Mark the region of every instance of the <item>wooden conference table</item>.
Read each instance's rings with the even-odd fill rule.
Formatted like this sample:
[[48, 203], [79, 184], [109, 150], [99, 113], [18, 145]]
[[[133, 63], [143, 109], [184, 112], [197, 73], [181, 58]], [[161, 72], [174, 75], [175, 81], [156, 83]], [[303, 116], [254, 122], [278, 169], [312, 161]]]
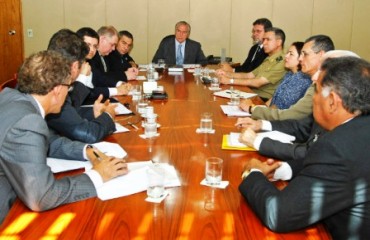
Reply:
[[[41, 213], [31, 212], [18, 199], [0, 229], [0, 239], [157, 239], [311, 239], [330, 239], [330, 236], [321, 224], [299, 231], [287, 234], [276, 234], [264, 227], [238, 191], [243, 167], [251, 157], [264, 158], [255, 152], [221, 149], [222, 135], [239, 130], [234, 127], [236, 118], [224, 116], [219, 105], [224, 104], [229, 100], [213, 96], [211, 91], [197, 78], [185, 71], [183, 75], [171, 75], [164, 73], [158, 83], [163, 86], [169, 97], [167, 101], [152, 101], [151, 105], [159, 116], [158, 121], [162, 126], [158, 129], [160, 136], [151, 140], [146, 140], [139, 137], [143, 129], [136, 130], [126, 125], [133, 131], [111, 135], [105, 140], [118, 143], [128, 152], [127, 161], [143, 161], [155, 158], [161, 162], [168, 163], [174, 166], [181, 181], [181, 187], [169, 188], [170, 195], [160, 204], [145, 202], [146, 192], [139, 193], [124, 197], [105, 201], [95, 198], [61, 206], [55, 209]], [[228, 180], [231, 184], [225, 189], [216, 189], [200, 185], [200, 181], [204, 178], [205, 158], [215, 156], [224, 159], [223, 180]], [[213, 112], [213, 125], [216, 130], [215, 134], [198, 134], [194, 131], [199, 127], [201, 112]], [[136, 115], [128, 119], [124, 116], [117, 119], [122, 125], [130, 121], [140, 127], [140, 118]], [[121, 97], [120, 101], [129, 102], [132, 108], [135, 106], [130, 97]], [[235, 87], [240, 90], [249, 91], [247, 87]], [[66, 173], [68, 175], [74, 174], [83, 170]], [[277, 185], [281, 187], [286, 183], [281, 182]], [[225, 90], [229, 86], [222, 86]], [[133, 84], [142, 84], [134, 81]]]

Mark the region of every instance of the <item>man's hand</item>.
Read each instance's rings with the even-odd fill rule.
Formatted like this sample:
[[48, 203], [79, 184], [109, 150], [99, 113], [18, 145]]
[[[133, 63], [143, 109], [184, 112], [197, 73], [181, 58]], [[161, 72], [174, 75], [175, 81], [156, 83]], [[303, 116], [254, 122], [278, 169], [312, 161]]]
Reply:
[[239, 137], [239, 142], [246, 144], [247, 146], [254, 147], [254, 142], [256, 137], [256, 133], [250, 128], [245, 128], [247, 129], [243, 129]]
[[229, 65], [231, 64], [226, 63], [223, 63], [219, 64], [220, 68], [218, 69], [228, 72], [232, 72], [235, 70]]
[[259, 169], [263, 174], [263, 175], [267, 177], [271, 177], [276, 169], [281, 166], [281, 162], [277, 161], [275, 161], [272, 159], [268, 159], [267, 161], [263, 162], [255, 158], [253, 158], [249, 160], [245, 166], [243, 171], [249, 171], [253, 168], [255, 169]]
[[103, 104], [102, 101], [103, 97], [104, 96], [100, 95], [99, 96], [95, 102], [94, 103], [93, 107], [94, 117], [96, 118], [100, 116], [103, 112], [106, 112], [114, 119], [116, 115], [115, 110], [115, 108], [118, 106], [115, 104], [110, 104], [110, 102], [108, 98]]
[[128, 170], [127, 165], [123, 159], [105, 156], [101, 160], [97, 162], [93, 165], [93, 169], [97, 171], [99, 173], [103, 180], [103, 182], [105, 182], [109, 180], [118, 176], [123, 175], [128, 173]]
[[117, 94], [120, 95], [127, 95], [130, 91], [132, 89], [132, 85], [128, 83], [125, 83], [121, 84], [121, 85], [117, 87]]
[[248, 112], [249, 112], [249, 108], [253, 106], [254, 106], [254, 105], [251, 99], [244, 99], [240, 101], [239, 108], [241, 108], [243, 111]]
[[130, 68], [126, 71], [125, 72], [126, 75], [128, 80], [132, 80], [136, 79], [137, 74], [138, 76], [139, 70], [137, 68], [133, 67]]
[[97, 171], [103, 179], [103, 183], [115, 177], [126, 174], [128, 173], [127, 165], [123, 159], [111, 157], [106, 155], [97, 149], [98, 148], [92, 147], [94, 148], [86, 148], [86, 153], [92, 164], [93, 165], [93, 169]]
[[260, 120], [253, 120], [253, 119], [249, 117], [244, 117], [246, 118], [238, 118], [236, 123], [235, 126], [246, 128], [251, 128], [253, 131], [257, 132], [261, 131], [262, 125], [262, 121]]

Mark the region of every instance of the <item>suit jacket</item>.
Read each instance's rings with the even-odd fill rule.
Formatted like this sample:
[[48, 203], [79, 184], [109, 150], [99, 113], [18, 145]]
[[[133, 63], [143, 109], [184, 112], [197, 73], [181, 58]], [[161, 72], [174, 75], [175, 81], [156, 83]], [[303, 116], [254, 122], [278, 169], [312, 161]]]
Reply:
[[128, 62], [132, 61], [134, 62], [133, 58], [127, 53], [123, 55], [121, 55], [117, 50], [113, 50], [109, 55], [104, 58], [106, 58], [111, 69], [119, 69], [121, 68], [124, 72], [128, 69], [132, 67], [130, 63]]
[[[162, 40], [152, 60], [152, 62], [158, 63], [158, 59], [164, 59], [166, 64], [171, 65], [176, 65], [176, 54], [175, 35], [169, 35], [162, 39]], [[188, 38], [186, 41], [185, 47], [184, 60], [183, 64], [207, 64], [207, 60], [201, 48], [201, 44], [195, 41]]]
[[293, 119], [289, 120], [279, 121], [272, 121], [272, 130], [276, 130], [292, 135], [296, 137], [294, 144], [289, 144], [267, 138], [263, 139], [260, 145], [259, 153], [266, 156], [274, 158], [284, 160], [282, 161], [300, 160], [304, 159], [309, 148], [317, 141], [318, 137], [322, 135], [325, 131], [315, 122], [312, 115], [308, 116], [308, 117], [298, 120]]
[[314, 85], [312, 84], [307, 90], [305, 94], [298, 102], [291, 106], [287, 109], [275, 109], [263, 107], [255, 107], [251, 115], [252, 119], [276, 120], [297, 119], [301, 119], [308, 116], [308, 115], [312, 114], [312, 101], [314, 90]]
[[0, 128], [1, 134], [0, 139], [0, 223], [2, 222], [17, 197], [27, 206], [32, 210], [37, 211], [41, 211], [57, 207], [59, 205], [76, 201], [96, 196], [96, 191], [93, 184], [88, 176], [84, 174], [56, 179], [50, 169], [46, 164], [47, 153], [52, 157], [70, 159], [83, 160], [83, 151], [85, 144], [78, 142], [73, 142], [66, 138], [58, 136], [49, 131], [45, 121], [42, 117], [36, 102], [32, 96], [21, 93], [13, 89], [5, 89], [0, 94], [0, 119], [1, 123]]
[[107, 68], [107, 71], [104, 70], [104, 66], [101, 59], [99, 52], [96, 52], [95, 56], [91, 59], [88, 61], [91, 67], [91, 70], [93, 74], [92, 81], [94, 87], [116, 87], [118, 81], [127, 81], [127, 77], [123, 70], [122, 69], [122, 65], [117, 64], [117, 63], [107, 56], [103, 57]]
[[[60, 113], [56, 114], [49, 114], [46, 118], [48, 126], [60, 134], [73, 140], [76, 140], [87, 143], [94, 143], [100, 141], [107, 136], [111, 134], [116, 130], [114, 120], [106, 113], [102, 113], [98, 118], [94, 118], [92, 107], [81, 107], [81, 104], [84, 100], [83, 93], [87, 94], [89, 90], [82, 91], [82, 89], [86, 88], [82, 83], [76, 82], [73, 91], [69, 93], [63, 106]], [[73, 98], [75, 102], [71, 102]], [[79, 99], [76, 95], [81, 97]]]
[[308, 151], [301, 165], [297, 167], [292, 166], [293, 178], [286, 188], [280, 191], [259, 172], [253, 172], [245, 178], [239, 187], [240, 191], [252, 208], [267, 227], [278, 232], [286, 232], [298, 230], [320, 221], [325, 223], [334, 239], [370, 239], [370, 160], [368, 150], [370, 139], [370, 116], [359, 116], [341, 125], [321, 136], [318, 140]]
[[[250, 72], [257, 68], [264, 60], [264, 59], [269, 55], [264, 52], [263, 48], [261, 48], [260, 49], [259, 44], [254, 44], [250, 49], [247, 57], [243, 64], [240, 66], [235, 67], [235, 72]], [[254, 55], [254, 59], [253, 57]]]

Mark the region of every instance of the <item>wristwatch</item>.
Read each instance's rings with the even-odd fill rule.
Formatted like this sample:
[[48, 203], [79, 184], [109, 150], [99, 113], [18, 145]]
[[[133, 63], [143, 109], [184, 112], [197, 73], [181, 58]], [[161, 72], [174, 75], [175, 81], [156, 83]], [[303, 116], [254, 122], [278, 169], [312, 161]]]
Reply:
[[230, 80], [230, 84], [234, 84], [234, 78], [231, 78]]

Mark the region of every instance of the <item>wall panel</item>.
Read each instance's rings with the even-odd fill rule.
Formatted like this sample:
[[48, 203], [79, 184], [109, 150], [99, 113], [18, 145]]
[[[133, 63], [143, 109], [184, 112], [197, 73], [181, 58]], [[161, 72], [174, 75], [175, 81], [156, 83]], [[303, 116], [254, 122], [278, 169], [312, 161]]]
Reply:
[[252, 28], [252, 24], [256, 19], [265, 17], [272, 20], [272, 11], [273, 13], [272, 4], [272, 0], [251, 0], [247, 1], [243, 0], [232, 0], [230, 35], [230, 56], [232, 56], [234, 62], [242, 62], [246, 59], [249, 50], [252, 45], [251, 32]]
[[[23, 20], [25, 52], [24, 56], [26, 57], [32, 53], [35, 52], [46, 49], [50, 38], [56, 31], [64, 27], [64, 0], [55, 0], [51, 1], [47, 0], [22, 0], [22, 6]], [[27, 37], [27, 29], [33, 29], [33, 37], [31, 38]]]
[[96, 30], [106, 21], [106, 2], [103, 0], [77, 0], [79, 1], [71, 0], [64, 0], [65, 16], [65, 26], [75, 31], [82, 27], [90, 27]]
[[231, 15], [231, 0], [205, 0], [201, 1], [197, 0], [190, 0], [190, 17], [192, 25], [192, 31], [191, 36], [194, 40], [198, 41], [202, 44], [202, 48], [206, 56], [211, 55], [220, 56], [221, 52], [221, 48], [225, 48], [228, 56], [230, 45], [230, 29], [231, 21], [230, 23]]
[[370, 61], [370, 29], [369, 25], [370, 21], [370, 4], [368, 0], [355, 0], [354, 16], [352, 24], [352, 29], [353, 27], [351, 38], [351, 44], [350, 48], [357, 53], [362, 57]]
[[292, 0], [281, 0], [278, 2], [274, 2], [273, 9], [273, 16], [272, 18], [274, 26], [281, 28], [285, 32], [286, 36], [285, 49], [286, 51], [288, 49], [292, 42], [299, 41], [303, 41], [308, 38], [311, 34], [311, 28], [313, 8], [313, 0], [300, 1]]
[[334, 42], [336, 49], [349, 49], [351, 45], [352, 24], [353, 16], [354, 0], [314, 0], [314, 8], [312, 26], [312, 30], [313, 34], [324, 34], [330, 36]]
[[148, 12], [148, 0], [137, 0], [133, 1], [125, 0], [109, 0], [107, 2], [106, 9], [107, 15], [106, 19], [107, 23], [116, 27], [118, 31], [127, 30], [133, 34], [134, 38], [134, 47], [131, 52], [131, 55], [137, 63], [147, 63], [148, 36], [148, 24], [147, 20]]

